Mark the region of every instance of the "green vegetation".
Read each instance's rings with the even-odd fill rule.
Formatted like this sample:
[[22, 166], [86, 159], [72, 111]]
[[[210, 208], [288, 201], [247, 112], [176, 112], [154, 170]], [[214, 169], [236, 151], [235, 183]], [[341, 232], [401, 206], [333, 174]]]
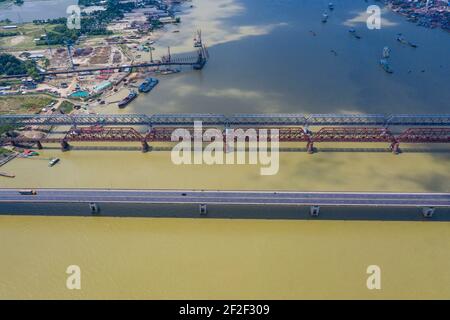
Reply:
[[0, 32], [0, 38], [9, 37], [11, 37], [16, 36], [21, 34], [18, 32]]
[[68, 114], [73, 110], [74, 106], [74, 104], [68, 101], [63, 101], [60, 106], [59, 109], [62, 113], [67, 114]]
[[[7, 155], [11, 153], [11, 151], [7, 149], [0, 147], [0, 156]], [[1, 126], [0, 128], [0, 135], [1, 133]]]
[[[66, 23], [66, 18], [51, 19], [45, 20], [36, 20], [32, 22], [36, 25], [41, 25], [45, 24], [54, 26], [52, 30], [46, 32], [46, 39], [41, 38], [35, 45], [63, 45], [74, 42], [82, 35], [92, 36], [103, 35], [110, 35], [114, 33], [107, 29], [107, 25], [114, 20], [123, 18], [125, 12], [130, 12], [137, 6], [133, 3], [120, 3], [119, 0], [109, 0], [106, 4], [106, 10], [102, 11], [96, 11], [89, 15], [84, 14], [82, 17], [81, 26], [81, 30], [72, 29], [68, 29]], [[78, 4], [88, 6], [100, 4], [100, 1], [96, 0], [80, 0]]]
[[40, 79], [39, 73], [36, 67], [36, 64], [32, 61], [23, 61], [18, 59], [12, 55], [8, 54], [0, 54], [0, 75], [19, 75], [26, 74], [34, 79]]
[[36, 41], [36, 45], [64, 45], [67, 43], [72, 43], [77, 40], [81, 33], [77, 30], [72, 30], [68, 29], [66, 23], [62, 24], [57, 24], [52, 30], [47, 32], [45, 38], [38, 41]]
[[12, 125], [3, 125], [1, 126], [0, 127], [0, 136], [1, 136], [6, 133], [12, 131], [16, 129], [16, 126]]
[[6, 79], [8, 80], [4, 80], [0, 81], [0, 86], [14, 86], [19, 85], [21, 84], [21, 80], [17, 79]]
[[48, 105], [55, 100], [47, 95], [40, 94], [38, 95], [33, 95], [11, 96], [6, 96], [0, 97], [0, 114], [11, 114], [36, 113]]

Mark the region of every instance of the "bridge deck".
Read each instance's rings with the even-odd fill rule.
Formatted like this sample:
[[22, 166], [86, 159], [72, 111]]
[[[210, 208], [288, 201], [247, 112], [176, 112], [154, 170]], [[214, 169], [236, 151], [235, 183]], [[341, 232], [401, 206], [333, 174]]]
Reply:
[[36, 195], [21, 195], [17, 189], [0, 189], [0, 203], [91, 203], [115, 203], [174, 204], [204, 204], [271, 205], [290, 206], [294, 205], [307, 206], [350, 206], [373, 207], [450, 207], [450, 193], [353, 193], [331, 192], [289, 192], [223, 191], [169, 190], [118, 190], [84, 189], [38, 189]]

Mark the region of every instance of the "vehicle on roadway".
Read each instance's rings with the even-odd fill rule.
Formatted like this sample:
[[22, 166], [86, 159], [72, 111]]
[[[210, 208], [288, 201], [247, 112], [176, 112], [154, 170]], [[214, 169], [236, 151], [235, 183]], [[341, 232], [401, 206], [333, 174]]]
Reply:
[[19, 194], [24, 195], [35, 195], [37, 194], [36, 190], [35, 190], [29, 189], [31, 190], [19, 190]]

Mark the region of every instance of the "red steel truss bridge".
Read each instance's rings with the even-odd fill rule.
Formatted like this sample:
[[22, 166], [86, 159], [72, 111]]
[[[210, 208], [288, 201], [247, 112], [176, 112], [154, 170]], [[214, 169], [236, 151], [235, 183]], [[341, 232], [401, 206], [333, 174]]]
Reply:
[[[366, 127], [352, 126], [344, 127], [328, 126], [312, 131], [305, 127], [291, 127], [271, 128], [265, 127], [235, 130], [215, 128], [204, 128], [199, 131], [191, 127], [180, 128], [168, 127], [153, 127], [143, 133], [132, 127], [93, 126], [89, 127], [73, 127], [63, 135], [50, 134], [41, 138], [32, 138], [24, 136], [5, 136], [0, 139], [1, 144], [10, 143], [14, 145], [29, 144], [36, 144], [38, 148], [42, 148], [43, 143], [60, 143], [63, 150], [70, 150], [70, 142], [138, 142], [142, 144], [142, 151], [149, 151], [149, 143], [158, 142], [178, 142], [181, 136], [194, 140], [196, 138], [208, 137], [208, 141], [214, 140], [213, 135], [209, 129], [213, 129], [226, 142], [230, 142], [230, 139], [245, 141], [264, 139], [270, 141], [275, 138], [280, 142], [305, 142], [309, 153], [314, 153], [314, 144], [323, 142], [346, 143], [353, 143], [357, 142], [366, 143], [372, 142], [387, 143], [394, 153], [400, 153], [400, 143], [415, 144], [442, 143], [450, 143], [450, 127], [416, 127], [404, 129], [397, 133], [393, 133], [390, 129], [383, 127]], [[180, 130], [184, 133], [178, 133], [175, 141], [171, 140], [174, 130]]]

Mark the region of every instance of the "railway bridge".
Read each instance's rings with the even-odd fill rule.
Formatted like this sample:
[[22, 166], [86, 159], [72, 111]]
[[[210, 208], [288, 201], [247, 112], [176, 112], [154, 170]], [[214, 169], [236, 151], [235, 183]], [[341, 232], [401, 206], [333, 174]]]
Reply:
[[[15, 145], [27, 143], [36, 144], [38, 148], [42, 148], [42, 143], [60, 143], [62, 150], [66, 151], [70, 149], [70, 142], [138, 142], [142, 144], [142, 151], [149, 151], [149, 143], [158, 142], [171, 142], [174, 128], [184, 128], [189, 131], [191, 138], [195, 139], [194, 122], [201, 121], [204, 128], [201, 134], [208, 128], [216, 128], [224, 132], [230, 128], [249, 128], [256, 129], [258, 139], [263, 138], [270, 140], [271, 136], [262, 137], [259, 129], [278, 129], [277, 140], [281, 142], [305, 142], [309, 153], [314, 153], [314, 143], [329, 142], [341, 143], [348, 142], [360, 142], [364, 143], [373, 142], [388, 143], [393, 153], [400, 153], [400, 143], [417, 144], [440, 143], [450, 143], [450, 115], [308, 115], [290, 114], [238, 115], [189, 114], [176, 115], [10, 115], [0, 116], [0, 125], [29, 126], [69, 126], [63, 135], [57, 136], [53, 134], [37, 138], [9, 135], [0, 138], [2, 144], [10, 143]], [[145, 126], [145, 132], [138, 131], [140, 126]], [[224, 134], [224, 140], [228, 137]]]

